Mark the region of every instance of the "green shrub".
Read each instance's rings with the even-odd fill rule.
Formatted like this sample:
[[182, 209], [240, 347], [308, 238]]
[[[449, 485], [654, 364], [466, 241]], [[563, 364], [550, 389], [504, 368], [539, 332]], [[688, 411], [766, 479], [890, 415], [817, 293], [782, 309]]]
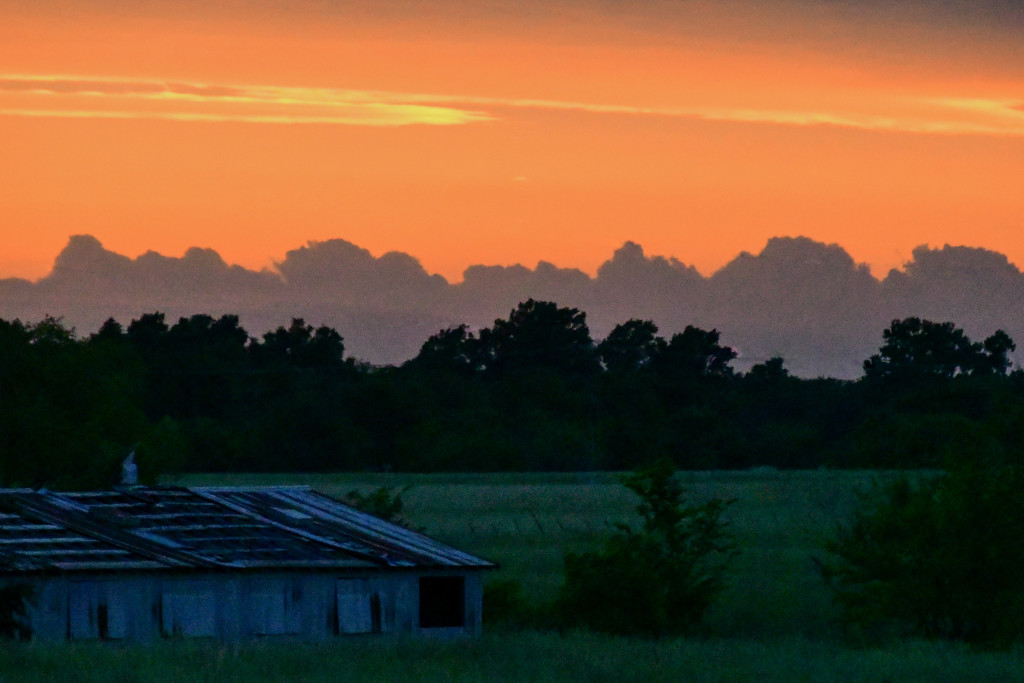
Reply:
[[497, 625], [507, 628], [518, 629], [543, 627], [547, 625], [549, 609], [542, 605], [535, 604], [524, 596], [521, 582], [515, 579], [495, 578], [485, 582], [483, 589], [483, 617], [485, 625]]
[[617, 530], [599, 551], [566, 555], [564, 583], [558, 597], [558, 610], [564, 623], [569, 626], [582, 625], [602, 632], [656, 636], [692, 632], [698, 627], [704, 614], [722, 589], [727, 562], [736, 553], [726, 532], [722, 514], [730, 502], [717, 498], [701, 504], [687, 503], [670, 461], [664, 460], [649, 468], [623, 477], [623, 483], [641, 497], [637, 510], [644, 520], [639, 532], [624, 524], [616, 525]]
[[381, 486], [366, 494], [361, 493], [357, 488], [350, 491], [345, 495], [345, 502], [362, 511], [373, 515], [382, 519], [408, 528], [412, 528], [408, 521], [403, 516], [404, 503], [402, 499], [403, 494], [410, 489], [410, 484], [399, 489], [394, 493], [386, 486]]
[[876, 492], [875, 498], [865, 497], [851, 524], [842, 528], [826, 546], [833, 557], [823, 565], [823, 573], [842, 609], [846, 627], [866, 638], [912, 635], [953, 640], [985, 645], [1005, 645], [1024, 636], [1024, 570], [1024, 498], [1021, 494], [1024, 475], [1022, 466], [976, 461], [961, 463], [948, 472], [914, 482], [904, 478]]

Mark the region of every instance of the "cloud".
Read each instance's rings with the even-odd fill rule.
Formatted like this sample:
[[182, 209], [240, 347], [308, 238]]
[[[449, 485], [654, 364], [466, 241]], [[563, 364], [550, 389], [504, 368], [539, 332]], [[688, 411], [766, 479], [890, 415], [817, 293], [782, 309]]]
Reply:
[[1016, 340], [1024, 340], [1024, 275], [1000, 253], [970, 247], [915, 248], [912, 260], [880, 281], [839, 246], [801, 238], [772, 238], [758, 254], [744, 253], [707, 279], [675, 258], [646, 255], [640, 245], [628, 242], [599, 268], [597, 277], [542, 261], [536, 267], [471, 265], [462, 284], [450, 285], [441, 276], [429, 274], [415, 257], [398, 251], [377, 256], [342, 239], [311, 243], [289, 252], [274, 270], [254, 271], [225, 263], [215, 250], [192, 247], [180, 258], [148, 252], [133, 259], [110, 251], [92, 236], [74, 236], [56, 259], [52, 273], [38, 282], [0, 279], [0, 318], [36, 321], [47, 315], [61, 316], [83, 336], [95, 330], [110, 316], [125, 324], [144, 313], [163, 311], [169, 320], [196, 314], [237, 314], [250, 334], [257, 337], [297, 317], [336, 328], [345, 338], [349, 355], [376, 364], [399, 363], [414, 356], [423, 342], [440, 329], [464, 323], [476, 328], [488, 326], [526, 298], [550, 300], [585, 311], [593, 337], [601, 339], [616, 325], [631, 318], [652, 319], [666, 338], [690, 324], [720, 331], [723, 342], [739, 350], [739, 370], [778, 354], [797, 376], [858, 377], [863, 361], [880, 347], [882, 330], [894, 319], [914, 315], [959, 324], [972, 338], [982, 339], [1002, 328]]
[[309, 299], [321, 299], [347, 306], [380, 310], [413, 310], [426, 306], [435, 306], [448, 287], [447, 281], [441, 276], [428, 274], [417, 259], [400, 252], [390, 252], [375, 258], [369, 251], [343, 239], [333, 239], [320, 242], [313, 241], [302, 247], [288, 252], [285, 259], [275, 264], [290, 291]]
[[[54, 76], [1, 76], [0, 81], [0, 115], [31, 117], [116, 119], [150, 119], [189, 122], [239, 122], [273, 124], [312, 124], [378, 126], [435, 125], [461, 125], [490, 120], [491, 116], [479, 111], [432, 103], [424, 97], [404, 97], [400, 94], [337, 89], [213, 84]], [[3, 105], [3, 94], [20, 95], [13, 105]]]
[[[603, 115], [659, 117], [722, 122], [792, 126], [831, 126], [881, 132], [1024, 136], [1024, 119], [1019, 102], [981, 98], [905, 97], [878, 97], [870, 111], [801, 106], [743, 107], [698, 103], [669, 107], [651, 107], [626, 104], [554, 100], [261, 85], [234, 85], [51, 76], [0, 76], [0, 115], [34, 117], [118, 119], [140, 118], [187, 122], [240, 122], [270, 124], [308, 124], [368, 126], [461, 125], [496, 120], [495, 110], [547, 110]], [[3, 105], [4, 93], [20, 95], [17, 106]]]
[[495, 107], [583, 112], [593, 114], [662, 117], [724, 122], [798, 126], [831, 126], [881, 132], [1024, 136], [1024, 120], [1018, 115], [1021, 105], [993, 100], [961, 100], [938, 98], [893, 98], [877, 105], [874, 112], [849, 111], [800, 107], [746, 107], [699, 105], [671, 107], [649, 107], [550, 100], [446, 97], [433, 99], [440, 101]]

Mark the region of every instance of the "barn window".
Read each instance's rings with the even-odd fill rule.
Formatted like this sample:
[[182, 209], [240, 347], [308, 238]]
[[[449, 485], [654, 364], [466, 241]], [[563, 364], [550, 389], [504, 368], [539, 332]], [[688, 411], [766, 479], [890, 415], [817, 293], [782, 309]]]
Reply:
[[346, 579], [337, 581], [336, 586], [337, 626], [339, 634], [380, 633], [384, 630], [383, 610], [381, 597], [369, 580], [363, 579]]
[[165, 636], [176, 636], [197, 637], [217, 635], [216, 624], [216, 594], [214, 588], [210, 583], [183, 583], [166, 587], [161, 597], [161, 623], [162, 631]]
[[127, 610], [125, 597], [114, 582], [73, 582], [70, 588], [68, 608], [68, 617], [69, 637], [74, 640], [99, 639], [121, 639], [127, 636]]
[[420, 577], [419, 582], [419, 624], [421, 628], [448, 628], [465, 626], [465, 586], [463, 577], [448, 577]]

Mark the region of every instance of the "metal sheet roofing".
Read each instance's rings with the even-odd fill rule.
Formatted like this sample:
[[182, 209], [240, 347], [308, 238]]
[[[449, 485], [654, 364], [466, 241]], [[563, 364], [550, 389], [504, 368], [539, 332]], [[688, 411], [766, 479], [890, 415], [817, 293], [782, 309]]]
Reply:
[[151, 569], [168, 568], [167, 564], [72, 530], [57, 524], [48, 522], [23, 514], [0, 492], [1, 509], [0, 516], [0, 572], [54, 570], [97, 569]]
[[490, 568], [493, 564], [412, 531], [360, 511], [306, 487], [126, 487], [111, 491], [62, 493], [21, 489], [0, 491], [0, 572], [89, 569], [226, 568], [325, 568], [417, 567]]
[[493, 567], [493, 563], [476, 557], [401, 526], [386, 521], [335, 500], [308, 487], [223, 487], [193, 489], [198, 494], [211, 501], [216, 501], [241, 513], [251, 515], [292, 532], [362, 554], [392, 566]]

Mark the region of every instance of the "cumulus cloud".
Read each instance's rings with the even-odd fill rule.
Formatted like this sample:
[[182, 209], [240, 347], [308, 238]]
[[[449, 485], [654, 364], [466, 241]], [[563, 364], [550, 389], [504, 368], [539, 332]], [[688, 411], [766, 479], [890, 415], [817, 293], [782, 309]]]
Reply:
[[132, 258], [109, 251], [93, 236], [72, 236], [48, 276], [38, 281], [0, 280], [0, 318], [31, 320], [58, 314], [83, 335], [95, 330], [110, 316], [126, 323], [144, 313], [162, 310], [171, 320], [196, 313], [237, 314], [251, 335], [258, 336], [297, 317], [335, 327], [345, 338], [349, 355], [376, 364], [399, 363], [415, 355], [424, 340], [439, 329], [464, 323], [480, 328], [506, 316], [518, 302], [533, 297], [585, 310], [594, 338], [602, 338], [613, 326], [630, 318], [652, 319], [666, 337], [691, 324], [720, 330], [722, 341], [741, 352], [736, 366], [743, 369], [774, 355], [782, 355], [791, 371], [800, 376], [858, 377], [862, 362], [881, 345], [881, 333], [894, 318], [914, 315], [962, 325], [973, 338], [981, 339], [1000, 328], [1024, 342], [1024, 275], [1000, 253], [968, 247], [916, 248], [910, 261], [880, 282], [840, 246], [801, 238], [774, 238], [758, 253], [743, 253], [707, 279], [676, 258], [646, 255], [641, 245], [627, 241], [598, 270], [597, 277], [542, 261], [535, 266], [469, 266], [463, 282], [454, 285], [426, 271], [415, 257], [398, 251], [377, 256], [343, 239], [312, 242], [287, 253], [274, 270], [253, 271], [226, 263], [216, 251], [194, 247], [178, 258], [151, 252]]

